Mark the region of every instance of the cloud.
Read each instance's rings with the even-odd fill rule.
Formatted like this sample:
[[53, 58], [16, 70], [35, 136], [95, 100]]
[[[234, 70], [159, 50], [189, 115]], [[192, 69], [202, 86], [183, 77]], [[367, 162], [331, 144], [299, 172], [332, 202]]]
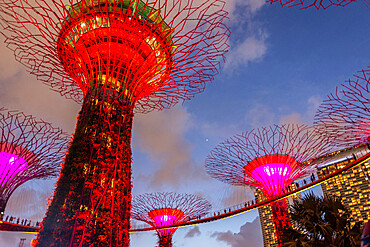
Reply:
[[308, 106], [306, 114], [307, 118], [310, 122], [313, 122], [313, 119], [317, 111], [323, 100], [320, 96], [311, 96], [308, 100]]
[[198, 226], [196, 226], [192, 228], [186, 233], [185, 238], [191, 238], [196, 236], [200, 236], [201, 234], [201, 233]]
[[27, 72], [25, 67], [14, 59], [13, 52], [3, 44], [4, 38], [0, 36], [0, 104], [4, 107], [10, 110], [18, 110], [30, 115], [41, 118], [45, 121], [54, 123], [53, 126], [63, 128], [66, 132], [71, 133], [74, 131], [76, 122], [76, 115], [81, 106], [70, 100], [69, 100], [55, 92]]
[[254, 192], [255, 190], [248, 186], [229, 186], [231, 192], [227, 194], [229, 196], [224, 197], [222, 200], [223, 205], [224, 207], [228, 207], [243, 203], [249, 201], [254, 200]]
[[312, 96], [308, 98], [305, 112], [302, 114], [298, 113], [294, 113], [287, 115], [282, 116], [280, 119], [280, 124], [293, 123], [304, 123], [310, 125], [314, 124], [313, 123], [314, 116], [318, 108], [322, 101], [321, 97], [319, 96]]
[[229, 14], [229, 18], [231, 23], [234, 24], [239, 23], [246, 19], [247, 17], [251, 17], [252, 16], [265, 4], [265, 0], [228, 0], [230, 1], [226, 1], [225, 9]]
[[0, 104], [10, 110], [18, 110], [49, 122], [55, 123], [52, 126], [63, 128], [64, 131], [70, 133], [74, 132], [77, 114], [81, 106], [71, 100], [65, 98], [52, 90], [41, 82], [36, 80], [34, 76], [30, 75], [25, 71], [24, 71], [9, 79], [0, 78], [0, 86], [6, 90], [0, 92]]
[[153, 161], [158, 166], [154, 172], [146, 177], [151, 186], [161, 187], [165, 184], [169, 185], [178, 186], [187, 180], [193, 180], [202, 179], [206, 177], [205, 172], [199, 172], [199, 168], [193, 159], [191, 152], [192, 147], [185, 137], [186, 133], [192, 125], [191, 116], [184, 108], [176, 107], [170, 110], [166, 110], [159, 112], [155, 112], [143, 115], [139, 115], [135, 116], [134, 131], [135, 143], [143, 152], [148, 154]]
[[229, 74], [237, 70], [238, 66], [247, 66], [249, 62], [255, 62], [260, 60], [265, 54], [267, 50], [266, 39], [268, 36], [259, 23], [255, 21], [255, 16], [259, 9], [265, 4], [264, 0], [234, 0], [228, 1], [225, 8], [229, 13], [229, 20], [228, 24], [232, 31], [232, 35], [229, 41], [230, 49], [226, 56], [226, 61], [224, 68]]
[[265, 41], [266, 37], [263, 36], [259, 37], [254, 36], [250, 36], [244, 40], [231, 45], [231, 49], [227, 55], [224, 69], [227, 71], [232, 72], [236, 70], [240, 66], [247, 66], [249, 62], [257, 61], [265, 55], [267, 49]]
[[24, 244], [24, 246], [30, 246], [30, 244], [31, 240], [36, 238], [36, 236], [32, 236], [34, 235], [28, 233], [10, 232], [0, 232], [0, 242], [2, 247], [8, 247], [15, 246], [19, 246], [20, 241], [24, 238], [25, 239]]
[[32, 219], [32, 222], [40, 221], [43, 219], [46, 209], [46, 201], [52, 194], [53, 185], [57, 178], [50, 180], [40, 180], [36, 179], [32, 181], [27, 182], [18, 188], [12, 195], [9, 200], [5, 211], [5, 215], [16, 216], [22, 218]]
[[202, 134], [207, 137], [211, 137], [213, 140], [217, 139], [215, 140], [223, 141], [223, 140], [228, 138], [236, 133], [238, 133], [243, 130], [244, 130], [244, 126], [241, 127], [239, 123], [233, 123], [225, 125], [226, 124], [222, 124], [215, 122], [203, 122], [197, 127], [199, 127]]
[[257, 218], [252, 222], [248, 222], [240, 227], [240, 231], [237, 233], [232, 233], [231, 231], [223, 232], [215, 232], [210, 236], [215, 238], [219, 241], [224, 242], [230, 246], [231, 247], [262, 247], [263, 245], [262, 231], [261, 229], [259, 217], [255, 217]]
[[274, 123], [275, 115], [274, 113], [270, 111], [267, 107], [261, 104], [257, 104], [247, 112], [244, 118], [247, 123], [253, 128], [256, 128], [270, 125]]
[[[55, 183], [55, 180], [34, 180], [25, 183], [20, 187], [14, 191], [7, 204], [5, 211], [5, 215], [13, 216], [18, 217], [21, 219], [26, 219], [30, 220], [34, 223], [42, 220], [45, 214], [46, 208], [46, 199], [50, 197], [52, 193], [53, 184]], [[27, 233], [11, 232], [0, 232], [0, 246], [18, 246], [22, 238], [26, 238], [24, 246], [30, 246], [31, 240], [37, 238], [32, 234]]]
[[302, 123], [301, 120], [301, 116], [302, 118], [301, 114], [295, 113], [287, 115], [281, 117], [280, 122], [280, 124], [299, 123], [298, 124]]
[[6, 79], [12, 78], [13, 77], [22, 71], [23, 69], [21, 64], [15, 61], [12, 51], [9, 49], [4, 45], [3, 46], [4, 41], [4, 37], [0, 36], [0, 47], [0, 55], [1, 53], [0, 60], [0, 72], [1, 78]]
[[300, 124], [304, 123], [305, 124], [312, 125], [314, 116], [318, 108], [322, 101], [322, 97], [314, 95], [309, 97], [306, 101], [306, 103], [303, 107], [302, 111], [300, 113], [296, 112], [290, 113], [286, 115], [279, 114], [279, 112], [274, 112], [270, 110], [268, 106], [261, 104], [256, 104], [245, 114], [244, 119], [247, 124], [252, 128], [262, 127], [277, 123], [282, 124], [295, 123]]

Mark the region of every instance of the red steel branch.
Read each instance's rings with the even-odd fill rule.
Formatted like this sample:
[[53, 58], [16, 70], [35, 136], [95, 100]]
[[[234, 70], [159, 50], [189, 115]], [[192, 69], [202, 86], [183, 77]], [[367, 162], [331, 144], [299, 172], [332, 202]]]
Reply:
[[315, 125], [325, 130], [324, 134], [333, 138], [338, 147], [348, 147], [356, 145], [360, 143], [369, 142], [370, 130], [370, 77], [370, 67], [359, 71], [344, 83], [337, 87], [335, 93], [331, 93], [328, 97], [320, 106], [315, 116]]
[[7, 45], [14, 53], [16, 59], [28, 68], [29, 72], [56, 91], [82, 104], [74, 138], [59, 179], [53, 200], [48, 210], [38, 237], [38, 246], [129, 246], [129, 239], [131, 196], [131, 130], [134, 113], [168, 108], [179, 102], [186, 100], [203, 91], [206, 83], [213, 80], [228, 48], [227, 40], [229, 35], [228, 28], [223, 24], [226, 14], [223, 0], [206, 0], [202, 1], [184, 0], [83, 0], [79, 1], [45, 0], [2, 0], [0, 4], [0, 19]]
[[58, 175], [61, 168], [61, 164], [69, 143], [70, 137], [57, 128], [53, 128], [50, 124], [41, 120], [37, 120], [33, 117], [16, 111], [8, 111], [4, 108], [0, 108], [0, 213], [3, 213], [9, 198], [16, 188], [28, 181], [34, 179], [43, 179]]
[[[154, 227], [172, 225], [186, 222], [190, 220], [206, 214], [211, 209], [211, 205], [205, 200], [198, 196], [187, 194], [165, 193], [160, 192], [156, 193], [148, 193], [134, 197], [133, 198], [133, 207], [132, 218], [145, 222]], [[159, 247], [172, 247], [172, 237], [177, 228], [168, 229], [158, 230], [157, 231]]]
[[353, 2], [356, 2], [356, 0], [266, 0], [266, 2], [271, 4], [275, 3], [279, 3], [282, 7], [289, 7], [287, 8], [296, 7], [303, 9], [314, 8], [318, 10], [320, 9], [324, 9], [324, 10], [332, 6], [336, 6], [343, 7]]

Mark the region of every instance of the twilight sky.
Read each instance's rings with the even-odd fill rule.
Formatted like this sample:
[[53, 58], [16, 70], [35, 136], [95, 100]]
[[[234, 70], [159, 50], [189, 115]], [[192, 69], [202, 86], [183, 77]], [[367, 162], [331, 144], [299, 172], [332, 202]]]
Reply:
[[[227, 9], [230, 13], [228, 23], [231, 30], [230, 51], [227, 55], [227, 61], [213, 83], [207, 85], [205, 92], [188, 101], [169, 110], [135, 115], [133, 133], [133, 194], [162, 191], [186, 192], [201, 195], [212, 203], [215, 211], [252, 197], [251, 189], [235, 188], [212, 179], [205, 173], [203, 166], [205, 158], [216, 145], [231, 136], [253, 128], [274, 124], [293, 122], [312, 124], [313, 116], [320, 102], [340, 84], [357, 71], [369, 66], [370, 45], [370, 7], [362, 1], [343, 7], [331, 7], [326, 10], [283, 8], [278, 5], [266, 5], [263, 0], [227, 0]], [[72, 134], [76, 123], [76, 118], [80, 106], [71, 100], [67, 100], [28, 74], [20, 64], [16, 63], [10, 51], [1, 44], [0, 49], [0, 106], [30, 114], [49, 122]], [[262, 236], [257, 209], [233, 218], [197, 226], [178, 229], [174, 236], [174, 244], [178, 247], [210, 246], [217, 247], [262, 247]], [[20, 187], [13, 195], [5, 212], [7, 214], [41, 220], [46, 209], [46, 200], [52, 193], [55, 180], [29, 182]], [[155, 246], [156, 238], [153, 232], [131, 234], [131, 247]], [[0, 247], [9, 247], [18, 246], [20, 237], [26, 237], [29, 244], [33, 236], [29, 234], [0, 233]]]

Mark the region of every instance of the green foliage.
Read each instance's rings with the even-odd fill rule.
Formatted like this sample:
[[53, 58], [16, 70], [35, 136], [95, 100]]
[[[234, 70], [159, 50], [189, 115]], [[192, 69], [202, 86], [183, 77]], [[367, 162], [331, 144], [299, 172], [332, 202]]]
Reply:
[[360, 246], [360, 240], [361, 232], [360, 228], [361, 222], [357, 222], [352, 228], [350, 223], [351, 213], [342, 203], [340, 198], [334, 197], [318, 197], [311, 193], [304, 196], [302, 200], [295, 200], [291, 208], [290, 216], [294, 227], [292, 228], [285, 229], [282, 238], [283, 242], [282, 246], [287, 247], [301, 247], [312, 246], [319, 247], [323, 246], [328, 247], [343, 247]]

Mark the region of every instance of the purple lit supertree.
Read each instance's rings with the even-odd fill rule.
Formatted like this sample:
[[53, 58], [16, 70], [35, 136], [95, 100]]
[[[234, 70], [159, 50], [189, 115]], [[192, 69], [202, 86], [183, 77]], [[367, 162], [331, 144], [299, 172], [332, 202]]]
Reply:
[[[268, 199], [279, 197], [284, 194], [284, 190], [295, 180], [311, 174], [314, 170], [314, 165], [309, 161], [314, 158], [327, 153], [331, 150], [331, 143], [329, 138], [322, 137], [314, 127], [301, 124], [288, 124], [280, 126], [276, 125], [264, 128], [260, 128], [234, 136], [221, 143], [210, 153], [205, 162], [206, 170], [210, 176], [219, 180], [234, 185], [244, 185], [253, 186], [259, 188]], [[273, 215], [273, 219], [278, 245], [281, 242], [282, 230], [291, 225], [285, 200], [280, 200], [271, 204]]]
[[335, 93], [329, 94], [327, 99], [320, 105], [315, 116], [315, 125], [321, 129], [326, 130], [321, 134], [330, 136], [334, 141], [337, 146], [341, 148], [345, 147], [349, 147], [370, 141], [370, 67], [359, 71], [344, 83], [337, 87]]
[[[278, 3], [283, 7], [289, 7], [287, 8], [296, 7], [303, 9], [314, 8], [318, 10], [320, 9], [324, 9], [324, 10], [332, 6], [336, 6], [343, 7], [353, 2], [356, 2], [356, 0], [266, 0], [266, 2], [271, 4]], [[367, 4], [366, 1], [365, 4]]]
[[53, 128], [50, 124], [36, 119], [32, 116], [26, 115], [20, 112], [8, 111], [4, 108], [0, 108], [0, 213], [3, 214], [8, 200], [14, 190], [24, 183], [33, 179], [45, 179], [58, 175], [66, 152], [70, 137], [57, 128]]
[[55, 194], [42, 225], [38, 239], [38, 246], [129, 246], [129, 238], [131, 197], [131, 131], [134, 112], [146, 112], [168, 108], [203, 91], [207, 82], [213, 80], [228, 49], [227, 41], [229, 34], [228, 28], [222, 23], [228, 14], [223, 9], [225, 3], [221, 0], [79, 0], [1, 0], [0, 5], [0, 23], [3, 27], [2, 33], [6, 38], [6, 44], [13, 51], [17, 60], [27, 67], [30, 72], [54, 90], [82, 104], [73, 141], [57, 184]]
[[[157, 193], [147, 193], [133, 197], [133, 203], [132, 218], [145, 222], [154, 227], [169, 226], [175, 224], [183, 223], [208, 213], [212, 206], [204, 199], [198, 196], [187, 194], [165, 193], [159, 192]], [[172, 237], [177, 228], [171, 228], [169, 229], [161, 229], [156, 231], [159, 239], [158, 242], [158, 247], [172, 247]]]

